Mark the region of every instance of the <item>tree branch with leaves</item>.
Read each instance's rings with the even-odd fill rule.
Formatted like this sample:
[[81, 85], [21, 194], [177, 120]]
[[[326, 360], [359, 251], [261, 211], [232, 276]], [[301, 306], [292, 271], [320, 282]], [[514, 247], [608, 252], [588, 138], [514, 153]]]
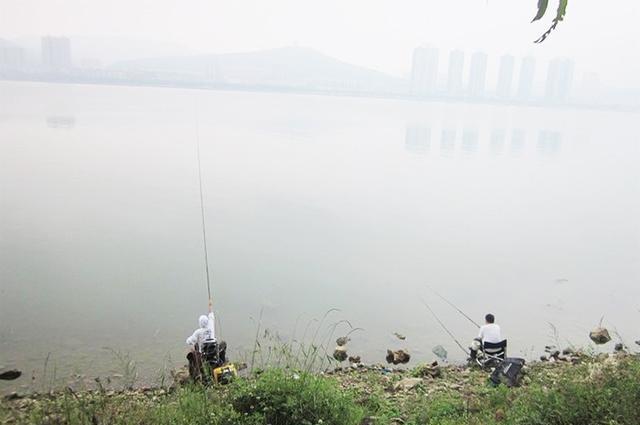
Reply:
[[[558, 8], [557, 9], [556, 14], [549, 29], [538, 38], [534, 43], [542, 43], [551, 33], [564, 18], [565, 17], [568, 3], [568, 0], [559, 0]], [[538, 0], [538, 8], [536, 16], [533, 18], [532, 22], [538, 21], [544, 17], [547, 11], [549, 4], [549, 0]]]

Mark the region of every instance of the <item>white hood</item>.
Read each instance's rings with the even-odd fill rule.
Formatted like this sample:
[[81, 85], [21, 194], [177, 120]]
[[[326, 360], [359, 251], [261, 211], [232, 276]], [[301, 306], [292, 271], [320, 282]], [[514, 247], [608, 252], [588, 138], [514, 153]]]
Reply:
[[209, 320], [207, 316], [203, 315], [202, 314], [199, 318], [199, 326], [202, 328], [207, 328]]

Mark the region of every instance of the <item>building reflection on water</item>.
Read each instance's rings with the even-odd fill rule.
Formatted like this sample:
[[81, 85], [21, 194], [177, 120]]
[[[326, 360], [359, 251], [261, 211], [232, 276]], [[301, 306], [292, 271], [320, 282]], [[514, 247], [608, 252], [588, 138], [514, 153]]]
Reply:
[[462, 135], [462, 143], [461, 147], [462, 151], [468, 154], [472, 154], [478, 151], [478, 133], [475, 129], [469, 128], [464, 128]]
[[430, 150], [431, 136], [431, 129], [427, 127], [419, 126], [414, 126], [408, 125], [406, 129], [405, 144], [407, 150], [412, 152], [421, 153], [425, 153]]
[[76, 121], [75, 117], [71, 116], [50, 116], [46, 118], [47, 127], [54, 128], [71, 129], [75, 127]]
[[434, 129], [428, 125], [409, 123], [406, 128], [405, 139], [405, 149], [409, 152], [417, 154], [426, 154], [436, 150], [441, 156], [451, 157], [457, 154], [470, 157], [480, 153], [487, 152], [492, 156], [499, 156], [503, 155], [516, 156], [533, 153], [542, 156], [554, 156], [560, 152], [562, 143], [562, 135], [559, 131], [549, 130], [543, 130], [536, 132], [528, 132], [521, 128], [508, 129], [502, 128], [495, 128], [488, 130], [481, 129], [474, 127], [466, 127], [459, 129], [454, 126], [445, 126], [440, 129]]

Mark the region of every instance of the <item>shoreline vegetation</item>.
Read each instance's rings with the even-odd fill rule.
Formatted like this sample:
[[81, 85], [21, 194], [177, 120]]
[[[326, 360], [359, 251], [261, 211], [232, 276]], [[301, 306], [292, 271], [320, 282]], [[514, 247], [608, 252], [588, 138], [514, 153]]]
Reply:
[[480, 367], [447, 362], [447, 351], [441, 346], [434, 347], [433, 352], [440, 361], [408, 365], [411, 355], [404, 349], [406, 336], [395, 332], [397, 346], [387, 351], [386, 364], [363, 363], [350, 343], [352, 335], [364, 329], [355, 327], [347, 320], [330, 321], [330, 317], [337, 309], [329, 309], [319, 320], [315, 319], [299, 329], [297, 321], [291, 337], [287, 338], [262, 326], [262, 314], [258, 317], [253, 349], [240, 354], [234, 363], [241, 374], [228, 385], [202, 385], [192, 383], [186, 365], [177, 370], [166, 370], [154, 386], [141, 386], [136, 362], [126, 353], [112, 350], [122, 370], [118, 376], [96, 377], [79, 385], [61, 385], [55, 370], [48, 372], [48, 355], [44, 367], [40, 392], [21, 394], [14, 392], [0, 398], [0, 424], [87, 425], [115, 424], [124, 425], [166, 424], [227, 425], [391, 425], [463, 424], [484, 425], [498, 424], [517, 425], [637, 425], [640, 417], [640, 356], [615, 332], [618, 342], [614, 344], [602, 321], [588, 336], [598, 346], [561, 348], [557, 329], [553, 325], [553, 344], [545, 347], [545, 354], [526, 364], [514, 386], [492, 383], [489, 378], [492, 371]]
[[[419, 424], [546, 424], [605, 424], [610, 425], [637, 424], [640, 417], [640, 355], [630, 353], [624, 348], [609, 354], [598, 354], [585, 350], [553, 350], [545, 359], [527, 364], [518, 387], [496, 386], [488, 382], [489, 373], [478, 368], [449, 364], [424, 364], [409, 368], [354, 363], [321, 371], [283, 363], [247, 370], [231, 384], [206, 386], [189, 383], [184, 375], [174, 374], [174, 382], [157, 387], [108, 389], [97, 379], [97, 388], [82, 390], [67, 388], [39, 394], [20, 395], [13, 393], [0, 400], [0, 424], [43, 424], [47, 425], [106, 424], [139, 425], [146, 424], [259, 425], [301, 425], [324, 424], [330, 425]], [[317, 353], [303, 356], [299, 366], [323, 356]]]

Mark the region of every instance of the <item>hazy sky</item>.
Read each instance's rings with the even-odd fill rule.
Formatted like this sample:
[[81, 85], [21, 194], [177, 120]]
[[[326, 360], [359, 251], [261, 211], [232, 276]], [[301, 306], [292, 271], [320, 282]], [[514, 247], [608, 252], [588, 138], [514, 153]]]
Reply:
[[316, 48], [327, 54], [350, 62], [401, 75], [408, 72], [412, 48], [428, 43], [442, 48], [441, 59], [445, 63], [447, 51], [453, 47], [467, 50], [482, 49], [494, 56], [509, 52], [517, 56], [531, 53], [544, 59], [555, 56], [568, 56], [576, 59], [578, 75], [586, 71], [597, 72], [603, 81], [614, 85], [640, 87], [640, 56], [637, 44], [640, 37], [640, 7], [637, 0], [570, 0], [567, 19], [550, 39], [541, 46], [532, 43], [550, 24], [550, 15], [542, 23], [530, 24], [537, 0], [256, 0], [0, 0], [0, 37], [11, 38], [30, 35], [52, 34], [59, 35], [118, 36], [165, 41], [181, 44], [195, 51], [219, 53], [251, 50], [297, 44]]

